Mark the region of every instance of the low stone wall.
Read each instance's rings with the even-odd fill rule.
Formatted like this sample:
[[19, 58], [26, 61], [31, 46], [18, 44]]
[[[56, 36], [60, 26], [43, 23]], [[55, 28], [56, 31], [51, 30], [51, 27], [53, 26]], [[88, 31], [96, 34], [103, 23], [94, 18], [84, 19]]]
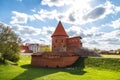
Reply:
[[43, 57], [39, 55], [32, 55], [31, 65], [33, 66], [42, 67], [49, 67], [53, 68], [60, 67], [66, 67], [71, 65], [80, 57], [78, 56], [72, 56], [58, 57]]

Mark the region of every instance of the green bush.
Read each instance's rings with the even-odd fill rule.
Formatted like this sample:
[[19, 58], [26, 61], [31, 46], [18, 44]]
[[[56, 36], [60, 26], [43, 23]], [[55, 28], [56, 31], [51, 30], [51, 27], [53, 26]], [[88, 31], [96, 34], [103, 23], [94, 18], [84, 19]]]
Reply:
[[71, 66], [76, 67], [81, 67], [79, 68], [83, 67], [81, 68], [88, 67], [96, 67], [100, 69], [108, 69], [113, 70], [120, 71], [120, 58], [80, 58]]
[[86, 57], [81, 57], [70, 67], [74, 67], [81, 68], [81, 70], [85, 68], [85, 61]]
[[107, 69], [115, 70], [120, 71], [120, 59], [118, 58], [87, 58], [85, 62], [86, 66], [97, 67]]

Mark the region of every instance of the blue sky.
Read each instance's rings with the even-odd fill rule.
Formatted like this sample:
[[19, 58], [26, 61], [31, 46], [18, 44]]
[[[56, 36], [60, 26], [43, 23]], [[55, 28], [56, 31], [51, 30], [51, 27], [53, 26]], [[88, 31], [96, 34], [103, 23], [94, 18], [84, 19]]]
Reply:
[[105, 49], [107, 50], [120, 48], [120, 4], [119, 0], [68, 0], [20, 0], [0, 0], [0, 23], [2, 23], [11, 26], [14, 31], [22, 38], [23, 43], [27, 43], [27, 42], [31, 43], [50, 44], [51, 44], [51, 36], [55, 29], [59, 21], [60, 19], [65, 29], [70, 37], [75, 36], [81, 36], [82, 38], [83, 45], [84, 47], [93, 48]]

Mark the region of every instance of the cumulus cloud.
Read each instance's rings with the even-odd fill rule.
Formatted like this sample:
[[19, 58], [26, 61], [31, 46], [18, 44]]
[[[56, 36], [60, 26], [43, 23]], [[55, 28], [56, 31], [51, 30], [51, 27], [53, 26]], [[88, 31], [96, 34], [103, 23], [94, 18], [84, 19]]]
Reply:
[[104, 34], [102, 37], [105, 38], [117, 38], [115, 37], [119, 38], [120, 36], [120, 30], [115, 30]]
[[39, 43], [40, 45], [41, 41], [38, 39], [31, 38], [29, 37], [25, 37], [27, 38], [22, 38], [22, 42], [23, 44], [26, 43]]
[[32, 15], [30, 15], [23, 13], [15, 11], [12, 11], [13, 17], [12, 15], [12, 19], [11, 17], [12, 21], [10, 21], [10, 24], [26, 24], [28, 20], [32, 20], [31, 21], [35, 19]]
[[93, 27], [86, 29], [82, 27], [78, 26], [71, 26], [73, 27], [69, 27], [67, 30], [67, 33], [71, 36], [81, 36], [82, 38], [83, 46], [86, 47], [93, 48], [108, 49], [115, 49], [120, 47], [120, 38], [119, 40], [120, 36], [120, 30], [117, 30], [109, 32], [102, 32], [98, 31], [101, 29], [97, 27]]
[[115, 14], [119, 12], [120, 10], [120, 6], [117, 6], [113, 4], [109, 1], [107, 1], [103, 4], [100, 4], [93, 9], [93, 8], [90, 4], [91, 0], [83, 1], [84, 2], [77, 0], [74, 1], [74, 2], [70, 4], [72, 6], [70, 7], [66, 10], [67, 11], [61, 12], [59, 13], [58, 11], [57, 18], [55, 18], [59, 20], [59, 19], [67, 23], [76, 24], [83, 24], [96, 21], [102, 19], [106, 18], [107, 16], [111, 14]]
[[27, 36], [32, 36], [39, 35], [41, 31], [41, 29], [35, 28], [31, 26], [27, 26], [19, 25], [13, 25], [13, 29], [15, 30], [17, 34]]
[[88, 37], [84, 37], [83, 39], [84, 45], [85, 47], [94, 48], [106, 49], [110, 50], [111, 49], [116, 49], [120, 47], [120, 41], [119, 36], [120, 38], [120, 34], [119, 30], [114, 30], [116, 31], [112, 31], [107, 33], [106, 32], [102, 33], [102, 35], [95, 37], [90, 37], [92, 38]]
[[[87, 13], [85, 12], [91, 8], [89, 3], [91, 0], [80, 1], [78, 0], [68, 0], [70, 1], [62, 0], [44, 0], [40, 3], [43, 5], [48, 5], [50, 7], [57, 6], [55, 7], [65, 6], [60, 8], [63, 10], [61, 12], [59, 9], [55, 11], [58, 13], [55, 13], [55, 12], [51, 14], [51, 16], [45, 18], [48, 18], [52, 16], [53, 15], [55, 19], [65, 21], [63, 22], [72, 23], [74, 22], [75, 25], [77, 21], [77, 23], [83, 20], [79, 20], [78, 22], [78, 18], [81, 19], [81, 17], [82, 17], [84, 13]], [[38, 15], [34, 15], [37, 16], [38, 18]], [[69, 5], [69, 7], [66, 6]], [[46, 13], [45, 10], [44, 13]], [[48, 14], [43, 14], [46, 15]], [[40, 19], [42, 20], [41, 17]]]
[[120, 6], [116, 6], [109, 1], [106, 1], [106, 3], [102, 4], [99, 5], [94, 8], [93, 10], [89, 11], [88, 12], [88, 13], [83, 16], [83, 20], [86, 20], [86, 22], [90, 22], [97, 21], [97, 20], [106, 18], [107, 16], [111, 14], [115, 14], [119, 12], [120, 8]]
[[69, 2], [65, 0], [42, 0], [41, 4], [44, 5], [48, 5], [49, 7], [58, 6], [56, 7], [64, 6], [66, 4], [70, 4], [71, 1], [71, 0], [70, 1], [70, 2]]
[[111, 21], [113, 22], [109, 25], [112, 27], [116, 29], [116, 28], [120, 28], [120, 18], [114, 21]]
[[44, 35], [46, 36], [44, 37], [48, 37], [46, 38], [50, 39], [52, 34], [53, 34], [53, 32], [55, 29], [55, 27], [48, 27], [50, 26], [46, 27], [45, 26], [41, 28], [41, 32], [42, 30], [41, 34]]
[[[42, 0], [41, 3], [43, 5], [47, 5], [48, 8], [52, 8], [50, 10], [43, 8], [45, 9], [40, 9], [40, 11], [35, 10], [37, 9], [32, 9], [30, 10], [34, 13], [31, 15], [15, 11], [12, 12], [13, 16], [12, 17], [12, 21], [9, 23], [13, 24], [11, 25], [18, 24], [17, 26], [13, 26], [17, 33], [26, 37], [26, 36], [29, 38], [25, 39], [27, 38], [24, 39], [27, 40], [31, 42], [37, 42], [50, 43], [51, 37], [52, 34], [55, 29], [55, 27], [43, 26], [40, 29], [32, 27], [33, 26], [23, 26], [24, 23], [25, 25], [28, 21], [28, 20], [32, 21], [33, 20], [39, 20], [40, 22], [44, 22], [48, 20], [60, 20], [65, 23], [68, 23], [73, 25], [75, 26], [67, 27], [66, 31], [70, 37], [75, 36], [80, 36], [83, 38], [82, 40], [85, 46], [94, 47], [98, 46], [99, 47], [105, 45], [105, 47], [109, 47], [109, 46], [117, 44], [117, 47], [119, 47], [120, 45], [119, 46], [120, 38], [119, 40], [120, 35], [120, 31], [118, 30], [109, 32], [109, 30], [106, 34], [106, 32], [100, 32], [100, 27], [93, 26], [85, 27], [86, 28], [79, 26], [88, 23], [89, 23], [107, 18], [109, 15], [118, 13], [119, 11], [120, 13], [120, 6], [117, 6], [108, 0], [105, 1], [105, 3], [94, 6], [94, 9], [91, 1], [95, 2], [93, 1], [95, 0], [82, 0], [84, 1], [78, 0], [68, 0], [70, 1], [62, 0]], [[115, 29], [119, 29], [120, 27], [120, 19], [116, 19], [118, 20], [111, 21], [111, 22], [104, 25], [105, 26], [109, 26], [114, 28]], [[40, 35], [39, 38], [31, 40], [32, 38], [29, 37], [38, 36], [36, 35]], [[92, 25], [91, 23], [90, 25]], [[103, 28], [102, 26], [101, 28]]]
[[69, 20], [74, 22], [75, 21], [74, 14], [69, 14]]
[[91, 44], [95, 44], [93, 45], [98, 44], [98, 42], [94, 40], [92, 40], [87, 43]]
[[114, 45], [118, 45], [120, 48], [120, 39], [118, 39], [118, 40], [114, 42], [115, 41], [109, 41], [108, 44]]
[[36, 12], [36, 9], [35, 8], [30, 10], [33, 12]]
[[55, 10], [49, 11], [42, 9], [36, 14], [33, 14], [34, 17], [39, 20], [44, 21], [46, 20], [44, 19], [54, 19], [57, 15], [57, 11]]
[[88, 14], [83, 17], [85, 20], [90, 19], [95, 19], [99, 17], [105, 13], [105, 8], [103, 7], [100, 7], [96, 8], [88, 13]]
[[68, 28], [67, 31], [68, 35], [71, 37], [75, 36], [79, 36], [84, 37], [85, 36], [84, 29], [78, 26], [72, 26]]
[[93, 40], [102, 36], [104, 33], [99, 31], [100, 28], [96, 27], [86, 28], [88, 29], [78, 26], [71, 26], [73, 27], [69, 27], [67, 30], [67, 32], [70, 37], [77, 36], [81, 36], [83, 40], [83, 42], [87, 42], [88, 43], [87, 41], [92, 40], [93, 38]]
[[114, 47], [116, 45], [118, 45], [120, 48], [120, 38], [119, 40], [120, 36], [120, 30], [116, 30], [114, 31], [110, 31], [112, 32], [105, 33], [100, 37], [99, 41], [106, 44], [107, 45], [112, 45]]
[[114, 20], [109, 23], [107, 23], [101, 26], [106, 26], [111, 27], [115, 29], [119, 29], [120, 27], [120, 18], [116, 19], [118, 20]]
[[[39, 20], [44, 21], [46, 20], [44, 19], [52, 19], [61, 20], [63, 22], [77, 25], [84, 24], [96, 21], [102, 19], [106, 18], [107, 16], [111, 14], [115, 14], [119, 12], [120, 12], [120, 6], [117, 6], [113, 4], [109, 1], [107, 0], [104, 4], [100, 4], [96, 6], [94, 6], [95, 8], [93, 9], [92, 3], [95, 1], [91, 0], [84, 0], [86, 1], [72, 0], [68, 1], [64, 0], [42, 0], [41, 3], [43, 5], [48, 5], [48, 7], [51, 7], [55, 6], [59, 8], [61, 7], [62, 10], [57, 9], [55, 10], [49, 10], [51, 11], [45, 10], [43, 9], [38, 12], [40, 13], [33, 14], [34, 17]], [[67, 6], [68, 4], [69, 6], [69, 7]]]
[[27, 19], [28, 19], [26, 14], [25, 13], [21, 13], [14, 11], [12, 11], [13, 16], [12, 17], [12, 21], [10, 22], [11, 24], [20, 23], [27, 23]]
[[99, 41], [111, 41], [109, 42], [113, 41], [111, 42], [115, 41], [115, 42], [120, 40], [116, 38], [106, 38]]

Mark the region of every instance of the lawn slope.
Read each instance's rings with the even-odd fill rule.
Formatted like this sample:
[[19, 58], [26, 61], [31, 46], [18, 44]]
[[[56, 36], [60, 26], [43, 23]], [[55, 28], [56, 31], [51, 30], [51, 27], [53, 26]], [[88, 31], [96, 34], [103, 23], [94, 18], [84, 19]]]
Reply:
[[119, 78], [120, 72], [112, 70], [103, 69], [99, 69], [94, 67], [89, 67], [89, 66], [84, 68], [83, 71], [80, 67], [76, 68], [62, 68], [56, 69], [58, 68], [53, 69], [49, 68], [43, 68], [33, 67], [30, 65], [30, 61], [31, 57], [29, 56], [22, 56], [20, 61], [18, 63], [19, 65], [18, 66], [10, 65], [0, 65], [0, 80], [120, 80], [120, 76]]

